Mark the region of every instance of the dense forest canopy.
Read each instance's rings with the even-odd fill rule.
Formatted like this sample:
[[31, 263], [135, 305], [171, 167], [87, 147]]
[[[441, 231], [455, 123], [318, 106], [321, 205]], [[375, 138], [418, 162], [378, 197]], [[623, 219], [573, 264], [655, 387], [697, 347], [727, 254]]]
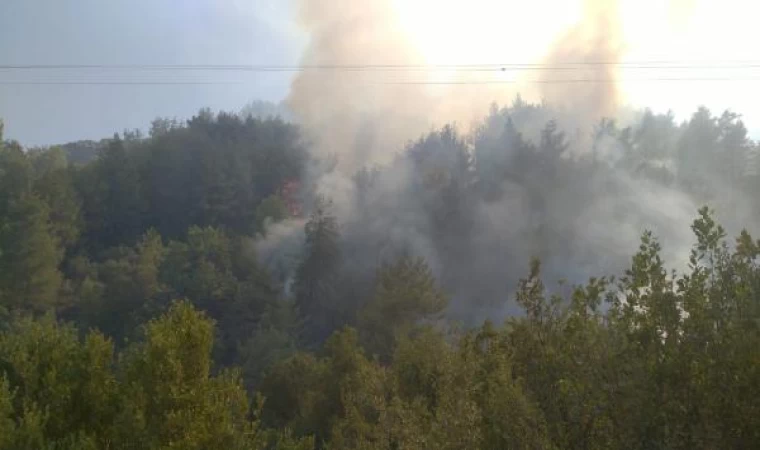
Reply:
[[[518, 100], [508, 107], [496, 107], [471, 131], [445, 124], [398, 148], [387, 148], [387, 163], [358, 166], [344, 164], [341, 155], [313, 151], [316, 137], [291, 120], [266, 115], [283, 109], [254, 102], [240, 114], [201, 111], [187, 122], [157, 118], [146, 137], [135, 130], [104, 139], [31, 150], [0, 138], [0, 449], [156, 448], [299, 448], [423, 449], [434, 448], [751, 448], [760, 444], [760, 246], [749, 234], [760, 216], [758, 152], [738, 114], [700, 109], [680, 124], [672, 115], [641, 111], [630, 124], [601, 119], [589, 131], [565, 126], [563, 111]], [[367, 135], [353, 143], [357, 155], [374, 137]]]

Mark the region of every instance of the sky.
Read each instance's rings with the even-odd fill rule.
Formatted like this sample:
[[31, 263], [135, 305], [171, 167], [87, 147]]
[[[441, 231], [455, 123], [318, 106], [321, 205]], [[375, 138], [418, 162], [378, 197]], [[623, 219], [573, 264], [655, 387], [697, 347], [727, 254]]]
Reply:
[[[297, 65], [308, 38], [299, 26], [294, 0], [0, 0], [0, 65], [49, 64], [144, 65]], [[287, 96], [292, 73], [119, 71], [110, 69], [25, 71], [0, 69], [0, 116], [5, 122], [6, 136], [28, 146], [47, 145], [81, 139], [98, 139], [129, 128], [145, 129], [155, 117], [189, 118], [202, 107], [235, 111], [251, 100], [279, 101]], [[717, 112], [729, 108], [743, 114], [753, 137], [760, 139], [760, 51], [753, 36], [760, 6], [749, 0], [620, 0], [625, 39], [625, 61], [698, 61], [706, 67], [652, 71], [638, 70], [623, 74], [624, 100], [633, 107], [649, 106], [660, 113], [672, 108], [680, 120], [687, 117], [701, 103]], [[389, 0], [396, 3], [399, 21], [430, 64], [533, 62], [578, 18], [581, 0]], [[214, 82], [201, 85], [17, 85], [18, 81], [37, 82]], [[714, 62], [755, 62], [730, 69], [714, 67]], [[679, 82], [650, 80], [660, 78], [696, 77], [704, 80]]]
[[[303, 44], [288, 0], [0, 0], [0, 65], [27, 64], [181, 64], [297, 64]], [[0, 85], [0, 115], [5, 121], [6, 137], [16, 139], [25, 145], [45, 145], [81, 139], [98, 139], [129, 128], [146, 128], [155, 117], [188, 118], [203, 106], [217, 110], [238, 110], [247, 102], [256, 99], [279, 101], [286, 95], [290, 81], [287, 74], [235, 73], [167, 73], [108, 71], [0, 71], [0, 81], [156, 81], [228, 81], [241, 84], [188, 85]]]
[[[621, 69], [619, 75], [623, 106], [652, 109], [662, 113], [672, 110], [678, 120], [685, 120], [700, 106], [706, 106], [716, 114], [728, 109], [742, 114], [753, 138], [760, 139], [760, 60], [760, 48], [757, 44], [757, 19], [760, 15], [760, 2], [754, 0], [396, 0], [402, 19], [431, 62], [436, 64], [469, 63], [536, 63], [567, 36], [566, 31], [583, 20], [583, 9], [615, 9], [621, 18], [610, 25], [621, 29], [621, 63], [639, 67]], [[422, 26], [433, 10], [437, 20]], [[649, 62], [657, 63], [658, 68], [647, 68]], [[530, 90], [528, 85], [520, 91]]]

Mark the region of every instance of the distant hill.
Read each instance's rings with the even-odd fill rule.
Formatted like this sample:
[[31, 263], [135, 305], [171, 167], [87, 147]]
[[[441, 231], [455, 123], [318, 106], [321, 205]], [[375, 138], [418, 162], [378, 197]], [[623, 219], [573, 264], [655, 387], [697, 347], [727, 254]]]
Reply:
[[67, 143], [60, 146], [66, 154], [68, 161], [75, 164], [85, 164], [95, 159], [98, 153], [98, 150], [106, 146], [110, 140], [106, 139], [103, 139], [99, 141], [87, 140], [83, 140]]

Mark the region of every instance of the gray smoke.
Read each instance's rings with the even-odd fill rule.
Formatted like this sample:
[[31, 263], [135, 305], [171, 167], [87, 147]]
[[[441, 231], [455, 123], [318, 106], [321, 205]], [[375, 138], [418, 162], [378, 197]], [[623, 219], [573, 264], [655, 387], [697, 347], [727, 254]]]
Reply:
[[[593, 121], [603, 117], [612, 117], [616, 114], [621, 102], [618, 68], [622, 55], [622, 21], [620, 15], [620, 6], [617, 0], [584, 0], [584, 8], [582, 21], [560, 36], [543, 61], [550, 67], [565, 68], [572, 68], [572, 77], [565, 75], [560, 71], [549, 70], [542, 73], [541, 83], [542, 95], [546, 100], [556, 106], [571, 110], [577, 126], [587, 128]], [[566, 79], [577, 80], [572, 83], [556, 83], [556, 79]]]
[[[583, 21], [560, 38], [544, 59], [548, 65], [584, 61], [611, 63], [591, 66], [583, 76], [605, 81], [575, 85], [545, 83], [542, 93], [547, 103], [533, 106], [516, 97], [511, 107], [487, 109], [491, 102], [505, 97], [505, 90], [479, 89], [471, 95], [430, 96], [423, 86], [376, 83], [372, 71], [325, 71], [313, 67], [346, 64], [415, 64], [421, 61], [396, 27], [389, 0], [303, 0], [301, 21], [312, 37], [302, 61], [307, 68], [294, 81], [288, 103], [311, 143], [316, 163], [309, 168], [305, 197], [320, 195], [330, 198], [341, 228], [347, 281], [370, 287], [376, 266], [406, 252], [424, 257], [452, 298], [451, 316], [474, 322], [515, 313], [515, 304], [509, 301], [531, 258], [541, 258], [548, 284], [561, 279], [580, 284], [590, 276], [619, 274], [626, 268], [644, 230], [651, 230], [663, 241], [663, 256], [674, 268], [683, 269], [693, 239], [688, 230], [699, 206], [707, 202], [719, 208], [719, 216], [732, 232], [754, 220], [749, 203], [725, 178], [715, 178], [706, 197], [689, 193], [672, 179], [683, 176], [671, 169], [682, 151], [677, 144], [688, 127], [672, 124], [672, 117], [621, 110], [615, 63], [620, 60], [620, 12], [616, 1], [587, 0]], [[255, 243], [258, 254], [286, 280], [292, 280], [296, 250], [303, 235], [302, 219], [276, 225]], [[656, 148], [646, 161], [627, 161], [632, 149], [625, 147], [639, 133], [639, 154]], [[623, 117], [616, 126], [602, 118]], [[439, 127], [459, 120], [460, 126]], [[337, 157], [337, 166], [328, 162]]]

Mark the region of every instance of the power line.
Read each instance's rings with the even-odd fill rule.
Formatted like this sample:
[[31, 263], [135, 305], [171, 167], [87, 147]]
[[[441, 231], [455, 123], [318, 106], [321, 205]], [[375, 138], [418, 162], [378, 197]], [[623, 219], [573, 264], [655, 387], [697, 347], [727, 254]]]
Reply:
[[273, 72], [334, 71], [428, 71], [435, 70], [458, 71], [555, 70], [581, 70], [591, 67], [610, 67], [624, 69], [747, 69], [760, 68], [760, 61], [740, 61], [688, 62], [672, 60], [655, 61], [624, 62], [618, 61], [587, 61], [556, 63], [499, 63], [477, 64], [339, 64], [305, 65], [162, 65], [136, 64], [52, 64], [0, 65], [0, 70], [9, 71], [85, 70], [134, 71], [226, 71]]
[[[626, 82], [727, 82], [750, 81], [760, 81], [760, 77], [677, 77], [663, 78], [611, 79], [573, 79], [525, 80], [471, 80], [449, 81], [392, 81], [366, 82], [358, 84], [402, 85], [490, 85], [523, 84], [608, 84]], [[236, 81], [0, 81], [0, 85], [19, 85], [42, 86], [68, 85], [77, 86], [147, 86], [154, 85], [158, 86], [209, 85], [244, 85], [254, 82]]]
[[[217, 85], [236, 85], [250, 83], [255, 80], [213, 80], [174, 79], [168, 78], [127, 80], [109, 79], [103, 71], [150, 71], [191, 72], [200, 71], [251, 72], [302, 72], [312, 70], [344, 72], [382, 72], [386, 71], [405, 72], [439, 71], [470, 72], [489, 72], [506, 73], [524, 71], [563, 71], [571, 77], [520, 79], [502, 79], [491, 77], [476, 79], [463, 77], [456, 79], [420, 79], [413, 76], [359, 80], [354, 83], [405, 85], [447, 85], [530, 84], [574, 84], [632, 82], [686, 82], [709, 81], [754, 81], [759, 79], [752, 77], [741, 78], [756, 72], [736, 72], [736, 69], [760, 69], [760, 61], [714, 61], [710, 63], [669, 60], [654, 61], [584, 61], [553, 64], [540, 63], [476, 64], [336, 64], [291, 66], [285, 65], [256, 65], [186, 64], [181, 65], [153, 64], [52, 64], [0, 65], [0, 73], [10, 74], [12, 79], [0, 80], [0, 85], [37, 85], [103, 86], [116, 85], [128, 86]], [[720, 69], [732, 70], [732, 75], [716, 77], [705, 74], [700, 75], [674, 72], [668, 77], [657, 76], [629, 78], [625, 77], [610, 78], [585, 76], [590, 71], [600, 69], [647, 69], [651, 71], [675, 70]], [[40, 77], [31, 80], [15, 76], [19, 71], [26, 73], [57, 71], [53, 77]], [[83, 72], [98, 71], [85, 77], [85, 73], [60, 73], [71, 70]]]
[[760, 81], [760, 77], [727, 77], [675, 78], [672, 77], [668, 78], [650, 78], [624, 79], [572, 79], [538, 80], [481, 80], [459, 81], [418, 81], [383, 82], [380, 84], [405, 85], [463, 85], [494, 84], [518, 84], [522, 83], [535, 84], [559, 84], [590, 83], [609, 84], [625, 82], [666, 82], [670, 81], [675, 82], [706, 81]]
[[201, 81], [197, 82], [193, 81], [186, 82], [182, 81], [83, 81], [0, 81], [0, 85], [82, 85], [86, 86], [111, 85], [134, 85], [138, 86], [151, 85], [233, 85], [249, 84], [245, 82], [234, 81], [230, 82], [224, 81]]

